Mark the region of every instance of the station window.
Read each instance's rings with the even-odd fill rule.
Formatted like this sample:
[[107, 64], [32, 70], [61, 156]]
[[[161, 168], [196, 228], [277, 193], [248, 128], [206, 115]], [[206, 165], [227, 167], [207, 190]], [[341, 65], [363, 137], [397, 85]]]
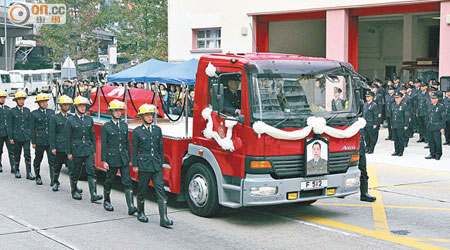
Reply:
[[193, 30], [195, 38], [195, 42], [194, 49], [220, 49], [221, 47], [221, 29], [219, 28], [216, 28], [212, 29], [197, 29]]

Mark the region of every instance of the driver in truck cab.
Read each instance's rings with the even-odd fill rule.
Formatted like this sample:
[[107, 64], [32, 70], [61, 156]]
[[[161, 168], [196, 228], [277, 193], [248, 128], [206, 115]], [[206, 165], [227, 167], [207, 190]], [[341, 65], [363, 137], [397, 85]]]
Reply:
[[227, 87], [229, 87], [224, 90], [224, 112], [231, 114], [234, 116], [239, 116], [241, 113], [241, 90], [239, 90], [240, 85], [241, 81], [240, 77], [234, 76], [230, 76], [225, 80], [229, 81], [227, 83]]

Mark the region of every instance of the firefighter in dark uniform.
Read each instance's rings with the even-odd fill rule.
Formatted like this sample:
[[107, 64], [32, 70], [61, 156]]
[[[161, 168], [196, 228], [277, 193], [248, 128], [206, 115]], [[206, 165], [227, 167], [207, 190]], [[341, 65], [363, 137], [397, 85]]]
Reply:
[[92, 203], [93, 202], [103, 199], [103, 195], [98, 195], [96, 189], [96, 172], [94, 167], [95, 161], [96, 142], [93, 119], [89, 116], [85, 116], [86, 110], [86, 106], [89, 102], [85, 97], [79, 96], [74, 99], [74, 103], [76, 114], [68, 119], [65, 125], [66, 151], [69, 160], [73, 160], [73, 165], [70, 178], [71, 178], [71, 189], [72, 199], [81, 200], [82, 196], [77, 191], [77, 182], [81, 173], [83, 163], [88, 177], [88, 184]]
[[139, 181], [137, 195], [138, 215], [137, 219], [141, 222], [148, 222], [148, 219], [145, 214], [144, 207], [145, 195], [148, 189], [149, 181], [152, 180], [156, 194], [158, 203], [160, 218], [160, 226], [167, 227], [173, 225], [173, 222], [167, 218], [167, 196], [165, 193], [162, 166], [164, 162], [164, 157], [162, 133], [160, 127], [152, 124], [157, 109], [154, 105], [144, 104], [138, 109], [138, 116], [142, 119], [143, 124], [133, 130], [132, 137], [133, 170], [138, 172], [138, 177]]
[[386, 90], [382, 85], [382, 81], [377, 78], [375, 78], [374, 81], [374, 85], [377, 86], [376, 95], [376, 99], [379, 100], [375, 102], [379, 105], [379, 110], [381, 115], [380, 120], [380, 125], [382, 124], [385, 119], [386, 116], [385, 111], [385, 102]]
[[408, 130], [405, 131], [404, 137], [404, 141], [405, 147], [408, 147], [409, 139], [409, 131], [411, 124], [411, 118], [413, 113], [412, 110], [413, 110], [411, 97], [407, 94], [407, 88], [404, 86], [403, 86], [399, 88], [400, 92], [403, 95], [402, 102], [403, 103], [406, 105], [409, 116], [407, 123]]
[[130, 175], [131, 152], [130, 145], [130, 139], [128, 131], [128, 125], [120, 119], [123, 110], [125, 110], [125, 105], [122, 101], [114, 100], [109, 103], [109, 110], [111, 113], [111, 120], [103, 125], [101, 129], [101, 160], [103, 163], [105, 169], [107, 169], [106, 178], [104, 186], [104, 209], [108, 211], [113, 211], [114, 209], [111, 204], [110, 195], [114, 179], [119, 169], [121, 174], [121, 181], [125, 188], [125, 196], [129, 215], [133, 215], [137, 210], [133, 203], [132, 181]]
[[35, 158], [33, 164], [36, 177], [36, 185], [43, 185], [42, 180], [40, 174], [40, 166], [43, 158], [44, 152], [46, 152], [49, 166], [50, 174], [50, 186], [53, 186], [54, 166], [54, 155], [51, 153], [49, 141], [50, 120], [54, 115], [54, 111], [46, 108], [48, 107], [49, 96], [45, 94], [41, 93], [36, 96], [36, 102], [39, 106], [39, 108], [31, 112], [30, 121], [31, 137], [32, 145], [35, 150]]
[[431, 102], [430, 111], [428, 117], [428, 125], [427, 129], [429, 134], [429, 139], [430, 155], [424, 158], [429, 159], [433, 159], [440, 160], [442, 153], [442, 147], [441, 134], [444, 135], [444, 125], [445, 109], [443, 105], [438, 102], [440, 97], [438, 92], [434, 92], [431, 96]]
[[405, 145], [404, 141], [405, 132], [407, 128], [409, 120], [409, 116], [408, 109], [406, 104], [402, 102], [402, 96], [403, 96], [401, 92], [396, 92], [394, 96], [395, 98], [395, 102], [392, 106], [391, 114], [392, 122], [392, 134], [394, 141], [395, 152], [391, 156], [403, 156], [404, 148]]
[[450, 145], [450, 85], [447, 89], [445, 94], [446, 94], [444, 101], [444, 106], [446, 111], [445, 114], [445, 128], [444, 126], [445, 134], [445, 141], [444, 145]]
[[417, 113], [418, 99], [416, 90], [414, 85], [408, 85], [407, 88], [407, 95], [410, 102], [411, 108], [410, 112], [411, 116], [411, 119], [407, 133], [408, 138], [413, 138], [414, 134], [417, 129]]
[[340, 98], [341, 92], [342, 94], [342, 89], [337, 87], [334, 87], [334, 98], [332, 101], [332, 111], [341, 111], [345, 109], [347, 104], [348, 103], [344, 100]]
[[239, 90], [241, 81], [240, 77], [230, 76], [228, 76], [228, 88], [224, 90], [224, 111], [232, 115], [240, 115], [241, 113], [241, 90]]
[[[50, 121], [50, 148], [52, 153], [55, 157], [55, 163], [53, 181], [54, 184], [52, 190], [54, 191], [58, 191], [60, 185], [59, 178], [63, 163], [67, 167], [70, 174], [72, 170], [72, 161], [68, 160], [65, 150], [66, 143], [65, 142], [65, 137], [64, 130], [65, 124], [69, 117], [74, 116], [69, 113], [68, 112], [72, 103], [73, 103], [72, 98], [66, 95], [64, 95], [59, 97], [58, 102], [60, 106], [60, 112], [52, 117]], [[82, 193], [82, 189], [75, 188], [78, 193]]]
[[429, 97], [428, 91], [428, 87], [427, 83], [423, 82], [421, 85], [421, 91], [418, 93], [417, 98], [417, 119], [418, 123], [419, 139], [417, 142], [426, 142], [428, 141], [426, 129], [426, 119], [428, 112], [427, 104], [427, 100]]
[[368, 180], [369, 178], [367, 172], [367, 166], [365, 152], [366, 151], [364, 143], [365, 139], [365, 136], [364, 129], [360, 129], [360, 144], [359, 153], [360, 157], [359, 160], [358, 167], [361, 172], [360, 179], [360, 199], [361, 201], [372, 202], [376, 201], [376, 197], [371, 196], [368, 192]]
[[26, 107], [24, 107], [24, 103], [27, 96], [24, 91], [19, 90], [15, 95], [13, 99], [17, 104], [17, 106], [11, 109], [8, 115], [8, 136], [10, 143], [14, 145], [14, 153], [15, 167], [16, 171], [15, 176], [17, 178], [21, 178], [19, 167], [22, 148], [23, 148], [26, 166], [26, 178], [29, 180], [35, 180], [35, 178], [31, 172], [31, 163], [30, 144], [31, 134], [29, 125], [30, 117], [30, 110]]
[[364, 129], [365, 134], [366, 148], [366, 153], [373, 154], [375, 146], [377, 142], [376, 140], [378, 131], [379, 121], [379, 111], [378, 106], [374, 101], [373, 103], [374, 93], [372, 92], [366, 92], [366, 98], [367, 102], [363, 105], [363, 116], [367, 123]]
[[387, 136], [386, 140], [392, 140], [392, 129], [391, 118], [392, 120], [391, 113], [392, 115], [391, 109], [394, 102], [394, 96], [395, 90], [393, 86], [388, 86], [388, 93], [385, 97], [385, 106], [386, 112], [385, 110], [387, 124], [388, 132], [388, 138]]
[[0, 91], [0, 172], [2, 172], [3, 171], [1, 161], [2, 161], [2, 157], [4, 145], [5, 143], [8, 151], [9, 160], [11, 169], [11, 173], [14, 174], [15, 172], [14, 154], [14, 150], [13, 147], [8, 138], [8, 116], [10, 109], [10, 107], [5, 104], [6, 96], [7, 98], [7, 93], [4, 91]]

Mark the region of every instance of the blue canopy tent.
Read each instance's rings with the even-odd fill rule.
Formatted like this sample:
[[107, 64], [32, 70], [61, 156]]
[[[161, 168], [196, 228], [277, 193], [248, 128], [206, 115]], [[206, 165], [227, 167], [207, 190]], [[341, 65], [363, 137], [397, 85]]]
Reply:
[[140, 64], [112, 75], [108, 77], [108, 82], [130, 82], [134, 79], [137, 82], [151, 82], [148, 77], [150, 75], [154, 73], [174, 67], [174, 65], [166, 62], [160, 61], [155, 59], [151, 59]]
[[195, 85], [197, 69], [199, 61], [196, 59], [192, 59], [183, 63], [164, 70], [159, 71], [148, 76], [149, 82], [160, 82], [170, 84], [181, 84], [183, 83], [187, 85]]

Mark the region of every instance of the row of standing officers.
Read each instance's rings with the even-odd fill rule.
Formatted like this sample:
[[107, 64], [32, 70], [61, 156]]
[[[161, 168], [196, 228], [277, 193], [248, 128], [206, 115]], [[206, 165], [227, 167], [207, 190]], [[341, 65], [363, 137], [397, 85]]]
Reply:
[[376, 81], [372, 86], [370, 91], [366, 94], [366, 102], [363, 108], [363, 115], [367, 122], [365, 129], [366, 139], [366, 152], [370, 154], [374, 152], [375, 146], [378, 139], [378, 132], [383, 119], [386, 119], [388, 130], [388, 136], [385, 140], [393, 140], [395, 149], [392, 156], [402, 156], [405, 148], [408, 146], [409, 140], [415, 132], [419, 132], [419, 140], [416, 142], [427, 142], [430, 154], [424, 158], [440, 160], [442, 153], [442, 142], [441, 134], [443, 134], [446, 140], [444, 145], [450, 145], [450, 89], [448, 89], [445, 96], [438, 90], [439, 86], [437, 82], [432, 81], [430, 86], [428, 83], [423, 83], [420, 79], [416, 79], [405, 86], [399, 86], [397, 89], [393, 86], [387, 86], [387, 93], [384, 88], [380, 87], [380, 83]]
[[[83, 168], [86, 170], [91, 202], [95, 202], [103, 199], [102, 195], [97, 194], [95, 163], [96, 142], [93, 119], [85, 114], [89, 100], [83, 96], [79, 96], [73, 100], [65, 95], [59, 97], [60, 112], [56, 114], [53, 110], [47, 108], [49, 97], [45, 94], [38, 94], [36, 98], [39, 108], [31, 112], [24, 104], [27, 96], [23, 91], [18, 91], [13, 98], [17, 105], [13, 108], [9, 108], [5, 103], [6, 93], [0, 91], [0, 172], [2, 172], [1, 158], [4, 144], [6, 143], [12, 173], [17, 178], [21, 178], [20, 167], [21, 154], [23, 149], [26, 168], [26, 179], [35, 180], [37, 185], [43, 185], [40, 168], [44, 153], [47, 154], [52, 190], [57, 192], [60, 186], [59, 177], [63, 164], [69, 169], [71, 191], [72, 199], [81, 200], [83, 190], [77, 187], [77, 183]], [[144, 104], [139, 108], [138, 115], [142, 120], [142, 125], [134, 129], [132, 135], [133, 153], [131, 149], [127, 123], [121, 120], [121, 116], [126, 105], [122, 102], [115, 100], [109, 103], [109, 110], [111, 114], [111, 120], [105, 123], [101, 129], [101, 160], [107, 170], [104, 188], [104, 197], [103, 208], [108, 211], [114, 211], [110, 195], [114, 179], [120, 169], [121, 180], [125, 188], [125, 195], [129, 216], [138, 212], [137, 219], [142, 222], [148, 222], [144, 208], [145, 195], [148, 189], [148, 185], [151, 179], [156, 192], [160, 217], [160, 225], [164, 227], [171, 227], [174, 223], [167, 218], [167, 196], [164, 189], [162, 168], [163, 158], [162, 134], [160, 128], [153, 124], [153, 118], [157, 110], [154, 105]], [[131, 159], [134, 172], [138, 172], [137, 209], [133, 203], [132, 181], [130, 175]], [[35, 177], [31, 170], [31, 163], [30, 142], [35, 151], [35, 155], [33, 164]], [[73, 105], [75, 111], [74, 115], [68, 112]]]

